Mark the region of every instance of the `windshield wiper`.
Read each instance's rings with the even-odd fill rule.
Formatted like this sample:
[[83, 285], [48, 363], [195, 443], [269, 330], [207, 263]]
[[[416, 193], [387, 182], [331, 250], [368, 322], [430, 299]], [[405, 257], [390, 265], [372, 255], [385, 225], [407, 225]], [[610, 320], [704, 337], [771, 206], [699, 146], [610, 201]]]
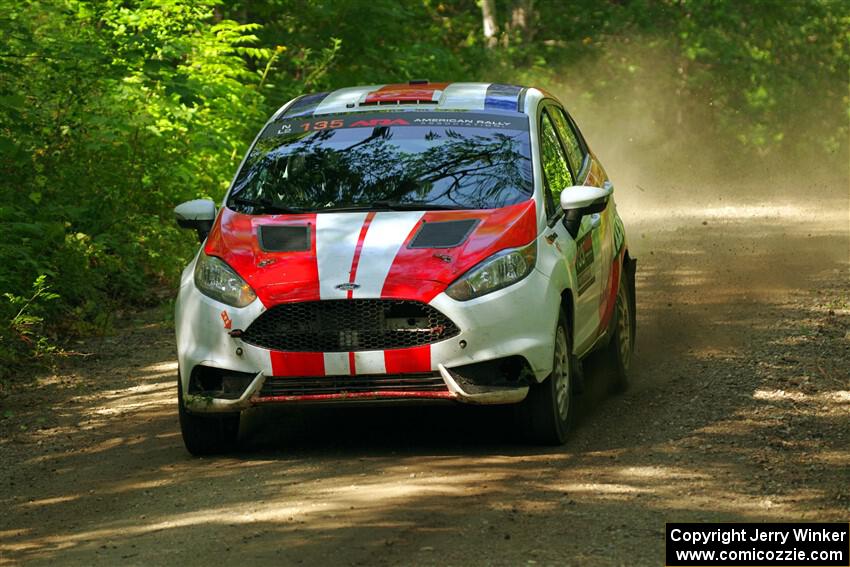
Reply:
[[317, 212], [342, 212], [368, 210], [412, 211], [439, 210], [463, 210], [469, 208], [459, 206], [449, 205], [445, 205], [423, 202], [415, 202], [403, 203], [384, 200], [379, 200], [365, 204], [361, 204], [343, 207], [337, 207], [321, 209]]
[[385, 207], [391, 210], [397, 210], [401, 211], [408, 210], [458, 210], [465, 209], [465, 207], [454, 205], [447, 205], [434, 203], [420, 202], [414, 202], [402, 203], [383, 200], [371, 202], [372, 207]]
[[306, 209], [297, 207], [288, 207], [276, 205], [266, 200], [255, 200], [236, 196], [229, 200], [233, 202], [242, 205], [253, 207], [261, 210], [266, 213], [273, 214], [294, 214], [308, 212]]

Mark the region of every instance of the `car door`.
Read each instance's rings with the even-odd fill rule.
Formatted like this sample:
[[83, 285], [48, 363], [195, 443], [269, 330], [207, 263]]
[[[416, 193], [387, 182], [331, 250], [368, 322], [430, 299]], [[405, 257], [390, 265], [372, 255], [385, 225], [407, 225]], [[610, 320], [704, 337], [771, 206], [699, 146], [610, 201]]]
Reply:
[[[597, 254], [600, 289], [598, 304], [599, 315], [610, 311], [609, 302], [613, 301], [618, 282], [614, 281], [618, 274], [613, 265], [620, 260], [616, 256], [618, 251], [615, 243], [614, 230], [616, 219], [614, 200], [612, 196], [603, 212], [589, 216], [593, 227], [593, 239], [598, 242], [599, 253]], [[566, 149], [569, 162], [577, 173], [577, 185], [587, 185], [603, 187], [612, 185], [601, 165], [589, 151], [585, 142], [574, 121], [562, 107], [556, 106], [551, 109], [556, 129]], [[598, 328], [598, 333], [602, 333], [606, 329]]]
[[601, 226], [604, 213], [585, 216], [574, 239], [563, 224], [563, 213], [560, 208], [560, 193], [582, 182], [581, 176], [586, 177], [588, 168], [582, 164], [582, 170], [570, 163], [567, 144], [562, 141], [563, 134], [558, 134], [557, 119], [558, 106], [548, 103], [541, 112], [539, 127], [541, 162], [543, 171], [550, 231], [548, 239], [554, 239], [557, 249], [569, 263], [574, 258], [574, 268], [576, 279], [574, 294], [575, 303], [574, 340], [574, 350], [580, 353], [590, 347], [596, 337], [600, 319], [600, 303], [604, 285], [603, 272]]

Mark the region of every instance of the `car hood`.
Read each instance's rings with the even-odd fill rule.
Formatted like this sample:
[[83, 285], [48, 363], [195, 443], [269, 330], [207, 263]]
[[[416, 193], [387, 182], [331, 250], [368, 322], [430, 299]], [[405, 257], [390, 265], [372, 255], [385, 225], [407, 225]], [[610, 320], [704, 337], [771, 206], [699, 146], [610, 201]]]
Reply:
[[243, 277], [267, 307], [280, 303], [326, 299], [386, 298], [413, 299], [428, 302], [466, 271], [497, 251], [528, 244], [536, 236], [536, 216], [534, 200], [498, 209], [418, 212], [406, 211], [351, 212], [274, 215], [245, 215], [223, 207], [206, 242], [204, 253], [223, 259]]

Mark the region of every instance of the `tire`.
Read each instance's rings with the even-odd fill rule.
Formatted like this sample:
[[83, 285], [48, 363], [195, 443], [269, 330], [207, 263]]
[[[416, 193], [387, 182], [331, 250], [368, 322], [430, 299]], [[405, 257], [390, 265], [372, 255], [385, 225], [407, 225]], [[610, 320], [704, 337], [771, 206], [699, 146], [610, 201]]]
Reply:
[[531, 386], [528, 395], [520, 407], [520, 419], [527, 440], [531, 443], [545, 445], [563, 445], [566, 441], [574, 421], [576, 405], [576, 395], [574, 383], [576, 365], [572, 351], [571, 332], [562, 313], [556, 326], [552, 373], [543, 382]]
[[629, 384], [629, 370], [634, 347], [636, 323], [635, 323], [634, 300], [631, 296], [630, 288], [626, 277], [621, 277], [618, 292], [616, 297], [612, 322], [612, 336], [603, 356], [604, 361], [603, 365], [610, 382], [612, 392], [617, 393], [625, 391]]
[[207, 416], [193, 414], [187, 411], [184, 405], [182, 386], [178, 378], [178, 395], [179, 417], [183, 441], [186, 448], [192, 455], [198, 456], [220, 454], [232, 451], [237, 449], [240, 418], [240, 414], [236, 413]]

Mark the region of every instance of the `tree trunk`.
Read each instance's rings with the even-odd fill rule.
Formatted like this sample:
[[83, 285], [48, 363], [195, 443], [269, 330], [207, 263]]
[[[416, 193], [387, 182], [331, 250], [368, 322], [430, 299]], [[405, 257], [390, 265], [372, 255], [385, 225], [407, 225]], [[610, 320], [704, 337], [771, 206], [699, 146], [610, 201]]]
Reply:
[[495, 4], [494, 0], [481, 0], [481, 4], [483, 28], [483, 32], [486, 46], [490, 48], [494, 47], [497, 43], [498, 26], [496, 20]]
[[511, 15], [511, 27], [512, 35], [520, 42], [532, 40], [533, 31], [532, 22], [534, 0], [516, 0]]

